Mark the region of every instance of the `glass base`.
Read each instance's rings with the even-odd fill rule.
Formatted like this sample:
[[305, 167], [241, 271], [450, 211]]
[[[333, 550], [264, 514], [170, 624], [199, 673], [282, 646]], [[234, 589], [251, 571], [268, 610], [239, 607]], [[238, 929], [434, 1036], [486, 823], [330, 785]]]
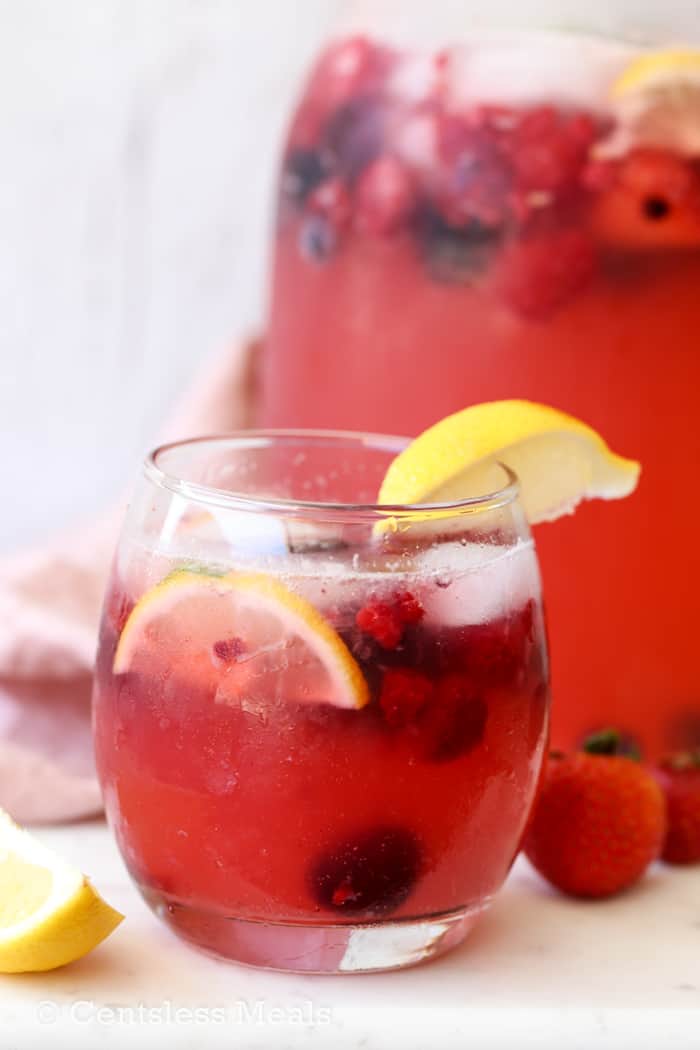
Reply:
[[490, 902], [486, 901], [475, 906], [418, 919], [386, 920], [380, 923], [311, 925], [269, 922], [224, 916], [177, 902], [149, 888], [140, 887], [143, 896], [152, 909], [176, 934], [204, 951], [230, 961], [261, 968], [293, 973], [324, 974], [364, 973], [404, 968], [438, 956], [461, 943]]

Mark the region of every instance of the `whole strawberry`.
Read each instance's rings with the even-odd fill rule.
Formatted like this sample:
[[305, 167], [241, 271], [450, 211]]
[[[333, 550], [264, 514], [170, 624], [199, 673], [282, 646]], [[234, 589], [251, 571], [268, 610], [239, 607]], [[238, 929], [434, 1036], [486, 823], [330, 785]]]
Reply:
[[663, 760], [656, 772], [657, 778], [666, 796], [668, 813], [668, 829], [662, 852], [663, 859], [672, 864], [686, 864], [700, 861], [700, 750], [690, 753], [680, 753]]
[[628, 755], [620, 754], [620, 736], [615, 731], [606, 731], [590, 738], [582, 752], [567, 756], [556, 753], [550, 757], [524, 846], [526, 854], [539, 873], [561, 890], [575, 896], [595, 898], [606, 897], [627, 888], [640, 878], [650, 863], [660, 855], [666, 830], [666, 808], [663, 792], [653, 776]]

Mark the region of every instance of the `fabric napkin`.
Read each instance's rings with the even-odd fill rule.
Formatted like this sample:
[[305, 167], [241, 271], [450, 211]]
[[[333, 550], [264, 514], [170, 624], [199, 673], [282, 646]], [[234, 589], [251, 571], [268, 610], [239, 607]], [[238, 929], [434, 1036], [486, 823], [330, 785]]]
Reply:
[[[52, 539], [42, 546], [0, 559], [0, 803], [18, 822], [56, 822], [95, 815], [102, 807], [93, 761], [90, 719], [92, 673], [102, 596], [126, 500], [122, 500], [97, 519]], [[252, 423], [260, 342], [251, 340], [227, 349], [200, 378], [162, 431], [162, 441], [239, 429]]]

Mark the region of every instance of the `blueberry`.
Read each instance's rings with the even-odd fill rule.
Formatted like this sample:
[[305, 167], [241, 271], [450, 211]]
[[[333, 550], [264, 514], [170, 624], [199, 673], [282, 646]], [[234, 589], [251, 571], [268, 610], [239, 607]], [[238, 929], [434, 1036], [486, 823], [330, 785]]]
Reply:
[[419, 226], [420, 249], [429, 276], [436, 282], [454, 284], [468, 283], [488, 266], [494, 249], [498, 242], [498, 234], [474, 221], [463, 227], [451, 227], [435, 214], [425, 216]]
[[373, 917], [384, 915], [396, 909], [408, 896], [419, 874], [421, 863], [421, 851], [418, 839], [411, 831], [399, 826], [384, 825], [364, 832], [354, 838], [341, 840], [313, 863], [308, 876], [309, 886], [315, 898], [322, 907], [335, 912], [346, 914], [364, 913]]
[[326, 159], [316, 150], [299, 148], [291, 151], [285, 161], [282, 173], [281, 188], [284, 196], [298, 204], [302, 204], [313, 190], [325, 179], [328, 174], [329, 167]]
[[318, 264], [324, 263], [333, 253], [337, 244], [337, 234], [331, 223], [324, 217], [320, 215], [310, 215], [304, 220], [299, 233], [299, 249], [304, 258]]
[[330, 154], [334, 157], [338, 170], [351, 182], [381, 154], [384, 145], [385, 135], [385, 113], [378, 100], [370, 96], [362, 96], [351, 101], [337, 110], [331, 119], [326, 130], [325, 143]]

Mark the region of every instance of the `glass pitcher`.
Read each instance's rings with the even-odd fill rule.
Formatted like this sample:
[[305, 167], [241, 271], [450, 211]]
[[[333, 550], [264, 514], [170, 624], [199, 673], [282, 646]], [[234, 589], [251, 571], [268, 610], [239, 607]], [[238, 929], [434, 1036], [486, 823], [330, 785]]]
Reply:
[[700, 403], [700, 51], [700, 13], [690, 4], [635, 4], [627, 13], [574, 4], [532, 4], [489, 4], [486, 15], [466, 0], [433, 4], [356, 3], [349, 21], [318, 58], [297, 103], [283, 155], [261, 416], [263, 425], [358, 427], [413, 435], [442, 416], [474, 402], [513, 397], [543, 401], [579, 416], [604, 433], [615, 448], [642, 461], [642, 481], [635, 497], [607, 509], [591, 503], [556, 530], [538, 528], [552, 640], [555, 744], [572, 745], [588, 732], [613, 722], [648, 754], [700, 744], [700, 676], [695, 661], [695, 595], [700, 576], [692, 469], [700, 460], [700, 436], [694, 420]]

